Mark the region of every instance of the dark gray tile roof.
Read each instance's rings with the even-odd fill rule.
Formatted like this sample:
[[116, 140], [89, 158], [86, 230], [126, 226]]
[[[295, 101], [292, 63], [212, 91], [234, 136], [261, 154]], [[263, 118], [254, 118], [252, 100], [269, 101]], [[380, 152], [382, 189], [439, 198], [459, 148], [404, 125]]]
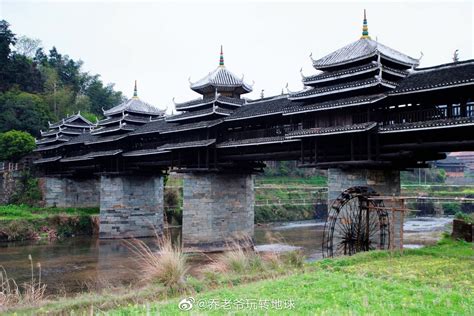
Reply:
[[133, 115], [126, 113], [128, 114], [123, 115], [113, 116], [107, 118], [99, 121], [98, 124], [102, 126], [120, 122], [120, 121], [125, 122], [142, 123], [146, 123], [151, 121], [151, 118], [155, 117], [153, 116], [143, 116]]
[[300, 104], [300, 102], [296, 101], [293, 102], [288, 99], [287, 95], [282, 95], [280, 96], [272, 97], [260, 100], [250, 101], [248, 102], [240, 108], [235, 110], [231, 115], [225, 118], [225, 121], [237, 120], [263, 116], [279, 114], [283, 112], [285, 108], [293, 104]]
[[157, 116], [163, 116], [165, 111], [158, 108], [141, 100], [137, 97], [134, 97], [108, 110], [104, 110], [104, 115], [108, 116], [124, 112], [128, 112], [133, 113], [150, 115]]
[[100, 151], [95, 151], [88, 154], [88, 157], [92, 158], [99, 157], [110, 156], [114, 156], [119, 154], [124, 150], [118, 149], [114, 149], [116, 150]]
[[323, 127], [319, 128], [315, 128], [296, 130], [291, 132], [286, 135], [287, 138], [295, 138], [311, 136], [318, 136], [347, 133], [360, 132], [367, 131], [377, 126], [377, 122], [367, 122], [365, 123], [341, 126]]
[[144, 156], [148, 155], [163, 154], [171, 152], [166, 150], [160, 150], [155, 148], [153, 149], [144, 149], [131, 151], [123, 153], [122, 156], [127, 157]]
[[60, 161], [63, 162], [72, 162], [77, 161], [92, 160], [92, 158], [88, 156], [90, 155], [88, 154], [84, 154], [86, 155], [74, 156], [66, 157], [61, 159]]
[[333, 67], [361, 60], [373, 56], [379, 53], [382, 56], [393, 61], [407, 66], [418, 65], [419, 61], [415, 59], [371, 39], [362, 38], [345, 46], [317, 60], [313, 60], [313, 66], [318, 69]]
[[397, 124], [384, 126], [380, 126], [378, 130], [380, 134], [381, 133], [388, 133], [407, 132], [417, 130], [431, 130], [436, 129], [457, 127], [472, 126], [474, 125], [474, 117], [465, 117], [463, 118], [454, 118], [437, 120], [417, 122], [409, 123]]
[[398, 82], [399, 86], [388, 94], [392, 95], [411, 93], [416, 93], [420, 91], [426, 91], [465, 85], [474, 85], [474, 60], [467, 60], [469, 61], [448, 64], [427, 68], [421, 68], [411, 72], [406, 78]]
[[153, 133], [158, 133], [167, 128], [169, 127], [167, 126], [177, 125], [177, 123], [170, 123], [166, 122], [163, 118], [158, 120], [154, 120], [139, 127], [129, 134], [130, 136], [137, 135]]
[[239, 89], [243, 93], [252, 92], [252, 86], [244, 82], [243, 79], [238, 77], [233, 73], [223, 66], [218, 66], [216, 69], [203, 78], [191, 84], [191, 89], [199, 93], [203, 93], [204, 91], [213, 90], [216, 88]]
[[81, 144], [85, 142], [91, 140], [93, 140], [97, 137], [87, 132], [76, 136], [78, 137], [70, 138], [72, 139], [63, 145], [68, 145]]
[[175, 143], [168, 143], [157, 148], [159, 150], [167, 150], [183, 148], [204, 147], [214, 144], [216, 140], [214, 139], [206, 139], [208, 140], [203, 140], [191, 141]]
[[53, 156], [55, 157], [50, 157], [38, 159], [33, 161], [34, 164], [39, 164], [53, 162], [60, 160], [63, 157], [61, 156]]
[[110, 142], [122, 139], [128, 136], [127, 134], [119, 134], [117, 135], [105, 136], [101, 137], [98, 135], [93, 135], [94, 137], [89, 139], [84, 142], [86, 145], [98, 143], [101, 143]]
[[187, 119], [202, 117], [211, 115], [216, 114], [226, 116], [232, 113], [234, 111], [232, 110], [216, 106], [211, 106], [208, 108], [196, 111], [191, 111], [176, 115], [166, 117], [166, 121], [170, 122], [186, 120]]
[[42, 146], [35, 149], [32, 151], [37, 152], [49, 150], [56, 149], [63, 146], [64, 145], [68, 143], [59, 143], [61, 144], [56, 144], [49, 146]]
[[309, 112], [346, 107], [361, 105], [366, 104], [374, 103], [385, 98], [387, 96], [384, 94], [377, 94], [371, 95], [358, 96], [346, 98], [339, 99], [316, 103], [304, 103], [293, 101], [289, 106], [284, 109], [283, 115], [288, 115]]
[[120, 149], [114, 149], [116, 150], [100, 151], [94, 151], [83, 155], [66, 157], [61, 159], [61, 162], [70, 162], [77, 161], [90, 160], [94, 158], [101, 157], [114, 156], [119, 154], [123, 151]]
[[175, 103], [175, 106], [176, 110], [184, 110], [201, 107], [202, 106], [215, 103], [219, 104], [224, 104], [236, 106], [240, 106], [245, 103], [245, 99], [227, 97], [225, 96], [217, 95], [216, 97], [208, 98], [210, 97], [204, 98], [200, 98], [192, 100], [187, 102], [179, 103]]
[[120, 122], [123, 118], [123, 116], [121, 115], [117, 116], [114, 116], [108, 117], [104, 119], [99, 121], [98, 124], [99, 125], [103, 126], [106, 125]]
[[81, 127], [83, 126], [88, 127], [94, 125], [94, 124], [85, 118], [79, 113], [78, 114], [72, 115], [65, 118], [55, 123], [49, 125], [50, 128], [56, 128], [62, 126], [66, 123], [71, 126], [77, 126]]
[[291, 99], [302, 99], [321, 96], [331, 94], [347, 91], [355, 90], [363, 88], [376, 86], [380, 84], [395, 88], [397, 84], [384, 79], [380, 80], [375, 77], [371, 78], [355, 81], [325, 87], [315, 88], [309, 88], [309, 89], [294, 93], [291, 93], [289, 97]]
[[197, 107], [212, 103], [217, 99], [214, 97], [210, 98], [208, 97], [206, 98], [199, 98], [192, 100], [184, 102], [180, 102], [180, 103], [175, 102], [175, 106], [176, 110], [186, 109], [190, 107]]
[[164, 129], [160, 130], [161, 135], [162, 134], [178, 132], [188, 130], [192, 130], [196, 129], [207, 128], [218, 125], [219, 124], [223, 122], [223, 118], [219, 118], [214, 120], [202, 121], [191, 123], [175, 124], [177, 123], [169, 123], [162, 128]]
[[272, 136], [270, 137], [250, 138], [246, 139], [236, 140], [225, 141], [218, 144], [215, 146], [218, 148], [241, 147], [244, 146], [252, 146], [270, 144], [279, 143], [299, 141], [300, 140], [288, 140], [283, 136]]
[[126, 131], [128, 132], [133, 131], [135, 130], [137, 126], [135, 125], [127, 124], [117, 125], [119, 124], [107, 127], [100, 127], [93, 130], [91, 132], [92, 135], [97, 135], [104, 134], [121, 131]]
[[36, 144], [39, 145], [48, 144], [58, 142], [66, 142], [70, 140], [71, 139], [62, 135], [59, 136], [57, 137], [44, 138], [36, 141]]
[[369, 71], [376, 71], [379, 67], [378, 63], [374, 62], [370, 62], [370, 63], [354, 67], [344, 69], [336, 71], [328, 71], [320, 73], [315, 75], [309, 76], [304, 76], [302, 82], [305, 84], [317, 83], [318, 82], [330, 80], [338, 78], [342, 78], [356, 74], [363, 73]]
[[[63, 127], [65, 128], [61, 128], [61, 130], [58, 128], [52, 129], [46, 132], [42, 132], [41, 135], [43, 137], [51, 136], [55, 135], [59, 133], [64, 134], [74, 135], [78, 135], [82, 133], [83, 129], [74, 128], [68, 127]], [[88, 127], [87, 131], [89, 129]]]

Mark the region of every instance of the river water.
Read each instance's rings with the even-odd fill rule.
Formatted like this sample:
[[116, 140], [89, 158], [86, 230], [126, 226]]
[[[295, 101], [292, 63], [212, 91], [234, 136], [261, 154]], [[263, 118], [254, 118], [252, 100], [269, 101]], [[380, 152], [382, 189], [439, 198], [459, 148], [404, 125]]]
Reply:
[[[7, 272], [9, 277], [15, 279], [19, 283], [26, 281], [31, 277], [29, 255], [33, 258], [36, 273], [36, 263], [41, 262], [42, 282], [47, 284], [48, 293], [59, 294], [71, 294], [83, 291], [92, 291], [111, 286], [136, 283], [139, 278], [136, 261], [133, 254], [122, 240], [100, 240], [95, 237], [74, 237], [50, 242], [46, 241], [24, 242], [0, 243], [0, 264]], [[306, 221], [304, 222], [294, 222], [269, 224], [255, 227], [255, 238], [257, 251], [284, 251], [294, 249], [301, 249], [309, 260], [316, 260], [321, 258], [321, 245], [324, 222]], [[444, 217], [432, 218], [426, 217], [408, 218], [404, 225], [405, 231], [404, 238], [405, 248], [416, 248], [425, 245], [434, 244], [448, 224], [452, 222], [452, 218]], [[203, 256], [191, 256], [191, 262], [194, 268], [201, 266], [209, 259]], [[174, 237], [180, 234], [179, 228], [175, 228], [170, 231]], [[143, 239], [153, 248], [154, 239]]]

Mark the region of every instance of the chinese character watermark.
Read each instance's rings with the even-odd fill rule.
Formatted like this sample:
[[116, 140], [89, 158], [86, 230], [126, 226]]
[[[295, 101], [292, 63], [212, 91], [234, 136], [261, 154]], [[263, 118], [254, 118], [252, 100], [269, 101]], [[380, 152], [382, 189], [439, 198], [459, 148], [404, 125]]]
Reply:
[[195, 308], [203, 310], [261, 310], [265, 311], [270, 310], [290, 310], [295, 308], [295, 301], [292, 299], [245, 299], [241, 298], [237, 299], [204, 299], [196, 300], [192, 297], [188, 297], [182, 299], [178, 304], [178, 308], [183, 311], [189, 311]]

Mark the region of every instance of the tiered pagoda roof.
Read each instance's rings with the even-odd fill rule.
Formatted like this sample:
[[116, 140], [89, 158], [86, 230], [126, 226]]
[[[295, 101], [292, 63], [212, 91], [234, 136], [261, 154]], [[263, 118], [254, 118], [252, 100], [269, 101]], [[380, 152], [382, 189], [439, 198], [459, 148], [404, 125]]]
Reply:
[[221, 45], [221, 49], [218, 67], [212, 72], [200, 80], [190, 85], [192, 90], [202, 95], [202, 98], [196, 99], [181, 103], [175, 103], [176, 110], [185, 112], [180, 114], [174, 115], [166, 118], [166, 122], [179, 122], [186, 123], [200, 121], [214, 120], [219, 118], [223, 118], [230, 115], [234, 109], [240, 108], [246, 101], [240, 98], [241, 95], [252, 91], [252, 87], [243, 81], [243, 78], [239, 78], [225, 67], [224, 60], [223, 50]]
[[103, 111], [106, 118], [97, 122], [90, 131], [84, 133], [66, 142], [63, 146], [72, 147], [82, 146], [82, 149], [61, 159], [61, 162], [71, 162], [91, 160], [95, 158], [115, 156], [121, 154], [123, 150], [111, 147], [113, 143], [125, 138], [131, 132], [148, 123], [156, 121], [163, 121], [165, 111], [158, 108], [143, 101], [138, 98], [136, 81], [135, 83], [134, 94], [132, 98], [108, 110]]
[[92, 135], [99, 135], [107, 137], [108, 136], [122, 134], [133, 131], [138, 127], [153, 120], [159, 119], [164, 116], [165, 111], [147, 103], [138, 98], [136, 81], [135, 80], [134, 94], [132, 98], [108, 110], [103, 111], [106, 118], [98, 122], [96, 127], [91, 132]]
[[317, 60], [312, 60], [313, 67], [321, 72], [314, 75], [303, 78], [304, 90], [292, 93], [288, 96], [292, 100], [313, 100], [317, 102], [331, 99], [343, 99], [348, 97], [377, 94], [396, 88], [399, 81], [408, 75], [408, 69], [415, 67], [419, 64], [419, 60], [408, 56], [371, 39], [369, 35], [366, 16], [364, 11], [363, 31], [360, 39]]
[[235, 95], [239, 95], [251, 92], [252, 90], [252, 86], [244, 82], [243, 76], [240, 78], [233, 73], [224, 66], [223, 50], [221, 45], [221, 51], [219, 65], [216, 69], [203, 78], [195, 82], [190, 84], [192, 90], [203, 95], [207, 95], [212, 94], [216, 91], [219, 92], [229, 92]]
[[[41, 131], [41, 139], [36, 140], [37, 148], [35, 151], [41, 152], [55, 149], [60, 147], [67, 142], [81, 134], [89, 131], [94, 125], [94, 124], [82, 116], [79, 111], [79, 113], [69, 116], [55, 123], [49, 123], [49, 130], [45, 132]], [[41, 161], [37, 163], [41, 163]]]

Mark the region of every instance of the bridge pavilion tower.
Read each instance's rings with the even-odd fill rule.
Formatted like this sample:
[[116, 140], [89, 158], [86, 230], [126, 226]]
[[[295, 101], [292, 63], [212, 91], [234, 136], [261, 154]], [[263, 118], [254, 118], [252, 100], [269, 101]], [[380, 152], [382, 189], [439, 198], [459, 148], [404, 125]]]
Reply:
[[[252, 86], [244, 82], [243, 77], [238, 77], [225, 66], [222, 46], [219, 61], [218, 67], [200, 80], [190, 83], [190, 88], [203, 96], [199, 98], [183, 103], [175, 103], [175, 108], [183, 113], [166, 118], [167, 122], [174, 123], [173, 131], [176, 145], [169, 144], [168, 149], [191, 147], [198, 153], [198, 166], [184, 169], [183, 208], [182, 243], [185, 251], [203, 251], [208, 252], [225, 250], [236, 242], [241, 244], [248, 243], [254, 232], [254, 197], [253, 178], [251, 170], [244, 168], [218, 169], [209, 164], [209, 160], [216, 162], [216, 150], [214, 146], [217, 138], [216, 127], [223, 123], [224, 119], [247, 102], [240, 96], [252, 91]], [[179, 160], [186, 159], [183, 151], [177, 151]]]
[[[288, 99], [307, 103], [288, 114], [296, 116], [311, 110], [318, 110], [318, 104], [326, 102], [333, 105], [341, 104], [341, 108], [335, 124], [331, 122], [331, 118], [321, 111], [319, 115], [313, 117], [307, 128], [290, 133], [289, 138], [296, 139], [301, 139], [302, 148], [311, 148], [313, 155], [308, 159], [302, 158], [301, 166], [323, 166], [318, 160], [317, 148], [325, 142], [324, 136], [334, 134], [349, 135], [351, 146], [350, 154], [342, 145], [340, 157], [350, 157], [345, 161], [329, 164], [328, 181], [328, 203], [329, 207], [342, 191], [353, 186], [370, 186], [380, 194], [392, 196], [400, 194], [400, 174], [398, 169], [387, 168], [381, 163], [375, 160], [374, 150], [376, 139], [374, 132], [377, 126], [369, 106], [384, 99], [387, 93], [397, 87], [399, 82], [405, 78], [419, 64], [419, 60], [411, 57], [378, 42], [370, 37], [365, 10], [361, 38], [317, 60], [312, 59], [313, 67], [319, 71], [316, 75], [304, 76], [302, 81], [305, 87], [302, 91], [291, 93]], [[361, 112], [358, 118], [353, 114], [352, 109], [359, 111], [364, 107], [368, 110]], [[355, 163], [353, 161], [356, 155], [366, 158]], [[346, 126], [337, 130], [331, 129], [331, 125]], [[336, 169], [334, 165], [341, 166]]]

